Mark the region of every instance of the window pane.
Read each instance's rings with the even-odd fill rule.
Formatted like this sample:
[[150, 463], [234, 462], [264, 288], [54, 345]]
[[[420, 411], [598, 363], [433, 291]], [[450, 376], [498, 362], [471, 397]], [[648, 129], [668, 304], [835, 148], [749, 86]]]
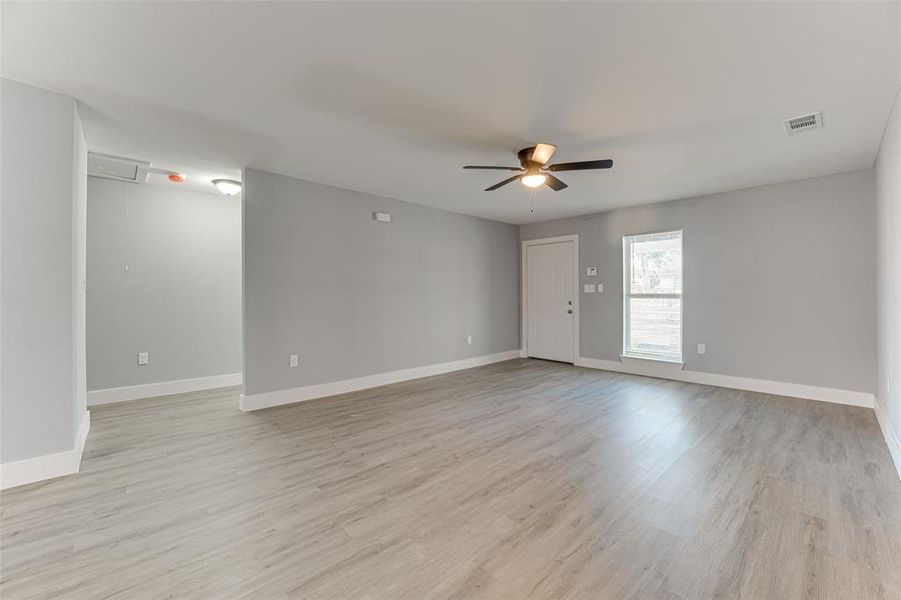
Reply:
[[628, 329], [626, 353], [658, 356], [677, 360], [681, 360], [681, 298], [627, 298], [628, 322]]
[[633, 294], [680, 294], [682, 290], [682, 260], [681, 231], [669, 233], [635, 236], [630, 239], [629, 247], [630, 255], [631, 279], [629, 292]]

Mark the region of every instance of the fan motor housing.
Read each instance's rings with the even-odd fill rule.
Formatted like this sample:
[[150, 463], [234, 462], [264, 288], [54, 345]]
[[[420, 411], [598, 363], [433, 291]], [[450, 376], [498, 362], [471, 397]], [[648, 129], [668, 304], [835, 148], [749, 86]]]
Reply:
[[524, 148], [519, 151], [517, 156], [521, 164], [524, 168], [528, 168], [533, 161], [531, 159], [533, 153], [535, 149], [535, 146]]

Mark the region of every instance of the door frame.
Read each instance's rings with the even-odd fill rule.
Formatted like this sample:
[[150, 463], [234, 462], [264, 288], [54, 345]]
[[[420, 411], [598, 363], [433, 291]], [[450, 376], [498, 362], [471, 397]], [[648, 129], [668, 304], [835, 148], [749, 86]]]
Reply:
[[521, 241], [521, 323], [522, 357], [528, 357], [527, 320], [528, 316], [527, 287], [527, 247], [564, 242], [571, 242], [573, 246], [573, 299], [574, 321], [573, 344], [573, 363], [578, 362], [580, 355], [579, 335], [580, 323], [580, 306], [579, 302], [580, 286], [579, 234], [573, 234], [526, 240]]

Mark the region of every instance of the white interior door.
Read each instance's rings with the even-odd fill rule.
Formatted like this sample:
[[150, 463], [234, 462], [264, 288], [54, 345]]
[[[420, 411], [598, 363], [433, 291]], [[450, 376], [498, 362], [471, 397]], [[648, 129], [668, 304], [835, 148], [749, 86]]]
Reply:
[[574, 295], [574, 244], [571, 240], [552, 243], [526, 246], [526, 343], [528, 356], [572, 363], [574, 359], [575, 300]]

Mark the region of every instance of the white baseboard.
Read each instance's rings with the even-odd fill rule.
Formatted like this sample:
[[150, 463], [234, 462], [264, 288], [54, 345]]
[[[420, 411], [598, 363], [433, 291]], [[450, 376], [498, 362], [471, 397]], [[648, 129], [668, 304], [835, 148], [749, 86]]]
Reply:
[[0, 465], [0, 489], [6, 489], [75, 473], [79, 472], [81, 459], [90, 427], [90, 411], [85, 411], [80, 422], [73, 449], [65, 451], [7, 463]]
[[340, 394], [456, 371], [519, 358], [521, 350], [510, 351], [424, 366], [377, 374], [350, 379], [251, 395], [241, 395], [239, 406], [241, 410], [246, 412]]
[[874, 408], [874, 395], [870, 393], [759, 379], [684, 370], [678, 365], [663, 365], [651, 362], [647, 364], [633, 364], [634, 360], [628, 363], [579, 357], [575, 362], [576, 366], [673, 380], [750, 391], [850, 405], [870, 408]]
[[92, 406], [189, 392], [240, 385], [243, 383], [243, 373], [230, 374], [161, 382], [122, 387], [88, 391], [87, 398], [88, 405]]
[[877, 419], [900, 479], [901, 477], [901, 438], [893, 427], [888, 417], [877, 398], [874, 406]]

